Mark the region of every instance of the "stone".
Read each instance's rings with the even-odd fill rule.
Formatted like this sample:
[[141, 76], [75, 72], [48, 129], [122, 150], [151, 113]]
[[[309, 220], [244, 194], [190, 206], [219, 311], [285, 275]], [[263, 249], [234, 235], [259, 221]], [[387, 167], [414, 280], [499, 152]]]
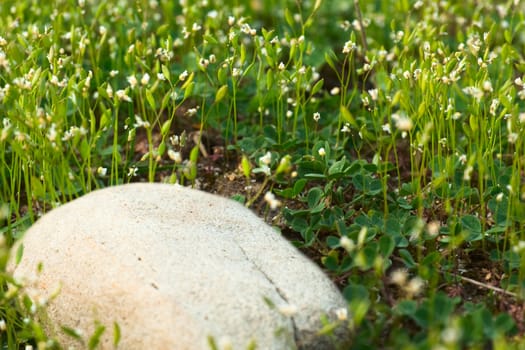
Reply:
[[[15, 278], [32, 283], [33, 294], [46, 297], [60, 291], [49, 303], [44, 317], [46, 329], [68, 346], [81, 344], [64, 334], [62, 326], [79, 329], [88, 337], [94, 330], [95, 321], [107, 327], [100, 344], [103, 349], [113, 349], [113, 324], [118, 323], [121, 332], [120, 349], [209, 349], [209, 336], [218, 343], [230, 342], [234, 349], [245, 349], [253, 340], [259, 349], [334, 349], [334, 341], [319, 335], [322, 315], [335, 320], [336, 311], [348, 305], [340, 292], [315, 264], [309, 260], [272, 228], [248, 209], [233, 200], [176, 185], [139, 183], [117, 186], [95, 191], [50, 211], [37, 221], [23, 236], [24, 253], [21, 262], [14, 269]], [[336, 334], [337, 342], [344, 343], [349, 333], [343, 325]], [[42, 269], [37, 273], [39, 263]]]

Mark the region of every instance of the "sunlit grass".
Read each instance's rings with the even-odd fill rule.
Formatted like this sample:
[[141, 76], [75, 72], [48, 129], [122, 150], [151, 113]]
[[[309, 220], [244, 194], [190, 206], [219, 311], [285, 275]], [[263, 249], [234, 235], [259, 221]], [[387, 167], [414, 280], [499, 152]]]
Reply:
[[[4, 261], [14, 240], [43, 213], [97, 188], [136, 181], [161, 181], [196, 186], [200, 183], [198, 163], [208, 155], [198, 143], [205, 132], [217, 132], [249, 188], [253, 179], [259, 184], [256, 191], [237, 194], [249, 207], [266, 199], [267, 212], [278, 214], [281, 229], [293, 236], [298, 246], [316, 250], [329, 274], [340, 285], [349, 302], [348, 318], [340, 323], [357, 334], [354, 347], [408, 348], [510, 346], [511, 336], [523, 331], [518, 310], [506, 315], [503, 305], [523, 306], [525, 231], [524, 143], [525, 109], [523, 5], [516, 1], [296, 1], [276, 0], [242, 1], [56, 1], [53, 6], [32, 1], [5, 1], [0, 4], [0, 213], [5, 240]], [[32, 315], [30, 300], [14, 301], [25, 292], [1, 266], [6, 289], [0, 295], [0, 335], [9, 348], [46, 339]]]

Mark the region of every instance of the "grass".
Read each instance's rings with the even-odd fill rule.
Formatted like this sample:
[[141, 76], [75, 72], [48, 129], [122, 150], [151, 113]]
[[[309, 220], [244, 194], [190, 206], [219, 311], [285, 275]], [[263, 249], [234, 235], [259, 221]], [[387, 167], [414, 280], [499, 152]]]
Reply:
[[124, 1], [56, 0], [54, 6], [30, 1], [3, 0], [0, 6], [0, 215], [4, 239], [1, 249], [0, 338], [5, 348], [14, 349], [31, 344], [39, 349], [59, 347], [46, 337], [33, 313], [42, 306], [29, 299], [24, 288], [5, 270], [12, 243], [44, 212], [98, 188], [136, 181], [159, 181], [212, 188], [216, 177], [205, 175], [211, 163], [221, 175], [232, 171], [242, 178], [240, 190], [228, 194], [269, 217], [294, 243], [322, 265], [348, 298], [348, 318], [340, 323], [356, 334], [352, 348], [430, 349], [523, 348], [525, 251], [525, 144], [523, 4], [518, 1], [292, 1], [282, 0]]

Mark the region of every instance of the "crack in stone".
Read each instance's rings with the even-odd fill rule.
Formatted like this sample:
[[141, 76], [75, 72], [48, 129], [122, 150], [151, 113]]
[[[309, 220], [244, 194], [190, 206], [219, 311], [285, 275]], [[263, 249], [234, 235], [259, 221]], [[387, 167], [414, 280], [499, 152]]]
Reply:
[[[236, 243], [239, 248], [246, 259], [263, 275], [265, 279], [271, 283], [277, 293], [285, 302], [289, 304], [288, 298], [286, 296], [265, 271], [259, 267], [259, 265], [251, 259], [241, 245], [237, 241]], [[300, 348], [299, 343], [300, 345], [299, 333], [294, 317], [290, 316], [291, 323], [292, 323], [294, 339], [295, 344]]]

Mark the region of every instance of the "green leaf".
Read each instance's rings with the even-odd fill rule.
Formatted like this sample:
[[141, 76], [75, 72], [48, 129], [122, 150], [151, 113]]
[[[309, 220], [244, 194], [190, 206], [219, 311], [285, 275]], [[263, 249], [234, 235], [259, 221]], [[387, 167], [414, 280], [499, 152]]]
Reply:
[[329, 247], [333, 249], [338, 248], [340, 245], [340, 238], [335, 236], [329, 236], [326, 238], [326, 242], [328, 246]]
[[324, 83], [324, 81], [325, 80], [321, 79], [312, 87], [310, 94], [311, 93], [312, 96], [316, 94], [316, 93], [320, 91]]
[[170, 130], [171, 124], [171, 120], [166, 120], [163, 124], [161, 128], [161, 134], [163, 137], [167, 136]]
[[62, 326], [61, 329], [66, 335], [75, 339], [79, 341], [82, 341], [82, 338], [78, 331], [72, 328], [64, 326]]
[[305, 187], [307, 182], [307, 180], [305, 179], [299, 179], [299, 180], [295, 182], [293, 189], [293, 197], [295, 197], [301, 193]]
[[90, 338], [88, 342], [88, 349], [93, 350], [99, 345], [101, 337], [105, 331], [105, 326], [99, 323], [96, 323], [96, 328], [93, 334]]
[[251, 170], [251, 165], [249, 160], [247, 156], [243, 154], [241, 162], [241, 167], [244, 175], [246, 179], [248, 179], [250, 178]]
[[379, 248], [380, 252], [383, 257], [383, 258], [387, 258], [391, 255], [395, 248], [395, 243], [394, 241], [391, 237], [384, 235], [379, 239]]
[[23, 256], [24, 251], [24, 247], [23, 243], [21, 243], [18, 248], [16, 253], [16, 257], [15, 262], [17, 266], [20, 263]]
[[228, 85], [224, 84], [226, 85], [222, 85], [217, 91], [215, 97], [215, 103], [219, 103], [226, 95], [228, 91]]
[[115, 348], [117, 347], [120, 341], [121, 337], [121, 332], [119, 324], [116, 322], [114, 322], [113, 329], [113, 344]]
[[343, 120], [348, 123], [352, 126], [354, 127], [358, 127], [356, 120], [354, 118], [348, 109], [343, 105], [341, 105], [340, 110], [340, 114]]
[[326, 62], [334, 71], [338, 71], [336, 68], [335, 64], [332, 57], [333, 55], [335, 58], [335, 54], [331, 51], [330, 52], [326, 52], [324, 56]]
[[328, 170], [328, 175], [331, 176], [339, 175], [344, 173], [344, 171], [346, 163], [346, 159], [344, 158], [334, 163]]
[[472, 215], [466, 215], [461, 218], [461, 223], [463, 228], [468, 231], [470, 232], [477, 233], [481, 233], [481, 225], [480, 220], [476, 217]]
[[149, 105], [152, 110], [156, 111], [156, 103], [154, 98], [150, 89], [146, 89], [146, 99]]
[[313, 208], [317, 206], [323, 197], [324, 193], [323, 192], [320, 188], [316, 187], [309, 190], [307, 197], [308, 208]]
[[400, 302], [393, 308], [394, 315], [395, 314], [401, 316], [413, 316], [417, 310], [417, 302], [413, 300], [404, 300]]
[[186, 85], [184, 93], [184, 99], [185, 99], [189, 98], [192, 95], [194, 86], [196, 84], [193, 82], [191, 82], [187, 85]]
[[171, 77], [169, 69], [166, 65], [162, 65], [161, 68], [162, 73], [167, 80], [170, 81], [170, 77]]
[[401, 249], [399, 252], [399, 254], [401, 257], [406, 267], [407, 266], [409, 268], [413, 268], [417, 266], [416, 262], [414, 260], [409, 251], [405, 249]]

